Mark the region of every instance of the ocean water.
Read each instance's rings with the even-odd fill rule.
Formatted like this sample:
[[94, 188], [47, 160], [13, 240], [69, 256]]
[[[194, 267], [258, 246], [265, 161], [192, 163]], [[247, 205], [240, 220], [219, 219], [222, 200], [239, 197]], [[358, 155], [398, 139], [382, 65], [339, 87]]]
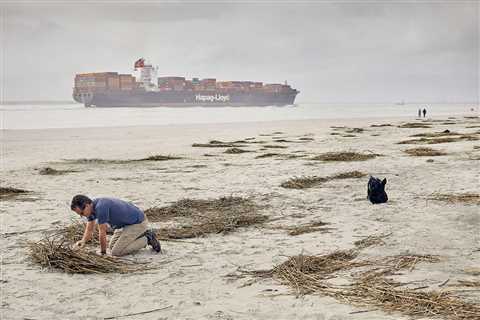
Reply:
[[63, 128], [109, 127], [124, 126], [146, 126], [207, 123], [249, 122], [266, 121], [317, 119], [368, 118], [383, 118], [398, 117], [415, 118], [419, 107], [427, 107], [427, 117], [470, 116], [479, 115], [479, 106], [474, 104], [407, 104], [403, 105], [387, 104], [322, 104], [308, 103], [282, 107], [223, 107], [219, 108], [209, 107], [169, 108], [165, 107], [149, 108], [85, 108], [82, 104], [70, 103], [61, 104], [57, 103], [32, 103], [28, 104], [8, 104], [0, 105], [0, 129], [30, 129]]

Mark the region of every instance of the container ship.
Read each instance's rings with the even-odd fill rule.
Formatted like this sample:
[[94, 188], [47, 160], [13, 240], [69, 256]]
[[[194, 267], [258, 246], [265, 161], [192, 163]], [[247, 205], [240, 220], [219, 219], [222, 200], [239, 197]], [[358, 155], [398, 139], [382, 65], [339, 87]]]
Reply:
[[206, 106], [278, 106], [293, 105], [299, 91], [286, 84], [266, 84], [262, 82], [246, 81], [218, 81], [214, 78], [201, 79], [197, 78], [188, 79], [184, 77], [172, 76], [157, 77], [158, 67], [154, 67], [142, 58], [134, 62], [134, 74], [121, 74], [114, 72], [82, 73], [75, 76], [73, 92], [73, 99], [87, 107], [156, 107], [160, 106], [175, 107]]

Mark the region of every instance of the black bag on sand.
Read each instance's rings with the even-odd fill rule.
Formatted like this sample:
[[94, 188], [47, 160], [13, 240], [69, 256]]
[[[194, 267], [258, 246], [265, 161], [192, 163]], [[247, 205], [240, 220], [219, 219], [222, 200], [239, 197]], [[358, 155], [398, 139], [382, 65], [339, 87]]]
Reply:
[[385, 191], [385, 186], [387, 181], [386, 178], [381, 181], [381, 180], [372, 176], [370, 176], [367, 187], [367, 199], [371, 201], [372, 204], [384, 203], [388, 201], [388, 197]]

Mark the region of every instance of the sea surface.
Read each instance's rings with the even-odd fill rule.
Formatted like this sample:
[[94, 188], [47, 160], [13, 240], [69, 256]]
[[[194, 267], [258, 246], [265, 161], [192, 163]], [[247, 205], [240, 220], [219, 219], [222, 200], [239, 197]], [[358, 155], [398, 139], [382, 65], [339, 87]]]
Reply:
[[418, 108], [427, 107], [427, 117], [470, 116], [479, 116], [479, 105], [471, 104], [406, 104], [402, 105], [390, 104], [323, 104], [307, 103], [283, 107], [203, 107], [173, 108], [166, 107], [146, 108], [85, 108], [82, 104], [72, 103], [31, 103], [19, 104], [0, 104], [0, 129], [31, 129], [64, 128], [110, 127], [127, 126], [145, 126], [210, 123], [248, 122], [310, 119], [379, 118], [404, 117], [413, 119], [417, 116]]

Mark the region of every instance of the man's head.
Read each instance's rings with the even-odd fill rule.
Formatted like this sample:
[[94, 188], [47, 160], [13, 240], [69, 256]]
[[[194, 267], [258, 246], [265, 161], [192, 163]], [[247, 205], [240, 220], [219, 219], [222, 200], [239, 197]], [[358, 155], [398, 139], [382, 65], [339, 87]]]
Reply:
[[75, 212], [81, 216], [87, 217], [91, 215], [93, 211], [93, 201], [88, 197], [84, 195], [76, 195], [72, 198], [71, 205], [71, 210]]

